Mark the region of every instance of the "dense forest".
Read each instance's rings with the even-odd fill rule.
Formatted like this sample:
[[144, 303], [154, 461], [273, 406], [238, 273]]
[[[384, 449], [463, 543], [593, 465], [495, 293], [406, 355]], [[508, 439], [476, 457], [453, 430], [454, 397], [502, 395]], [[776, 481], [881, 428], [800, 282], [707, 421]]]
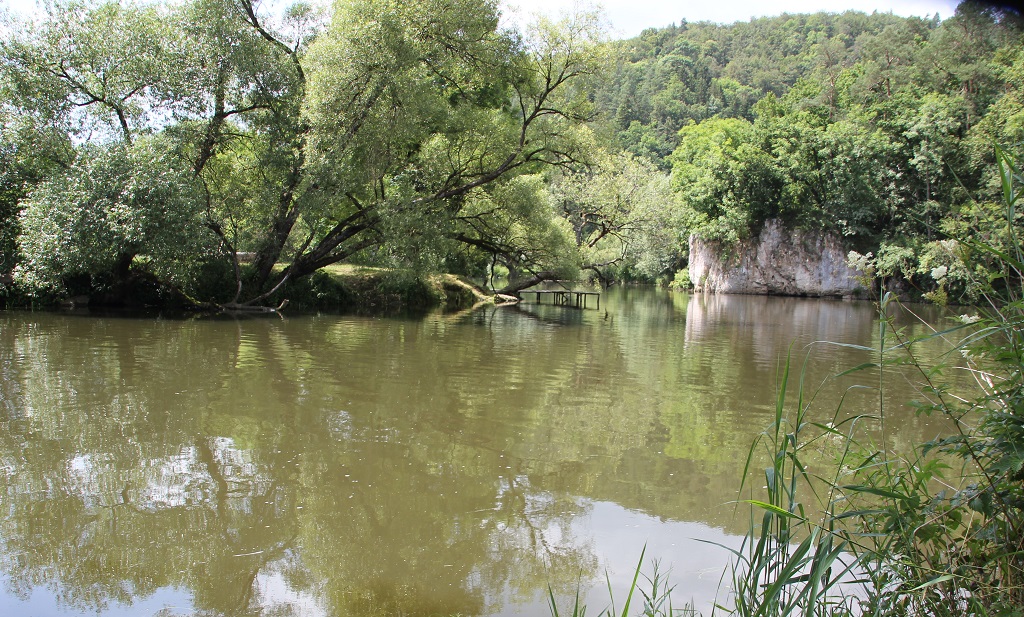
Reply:
[[500, 27], [500, 6], [489, 0], [430, 0], [413, 5], [385, 0], [338, 2], [329, 11], [299, 3], [275, 15], [250, 0], [194, 0], [172, 5], [60, 1], [33, 24], [7, 19], [0, 31], [0, 298], [9, 304], [44, 303], [82, 294], [110, 303], [180, 302], [225, 308], [272, 304], [297, 286], [320, 284], [336, 263], [378, 266], [416, 278], [432, 272], [508, 277], [507, 293], [554, 278], [669, 280], [685, 265], [690, 234], [730, 243], [747, 238], [769, 219], [842, 235], [866, 271], [939, 296], [970, 297], [972, 274], [963, 265], [955, 240], [969, 231], [999, 242], [997, 144], [1011, 149], [1024, 138], [1024, 49], [1019, 16], [982, 4], [963, 3], [947, 20], [860, 13], [785, 15], [727, 25], [685, 22], [622, 41], [609, 41], [597, 14], [579, 14], [514, 31]]
[[895, 277], [926, 291], [937, 286], [959, 295], [970, 293], [969, 276], [949, 242], [969, 229], [1000, 229], [996, 208], [984, 204], [997, 200], [1000, 183], [994, 162], [994, 145], [1013, 148], [1024, 136], [1022, 40], [1020, 16], [981, 4], [963, 3], [949, 20], [863, 13], [785, 15], [726, 26], [701, 22], [645, 31], [639, 38], [621, 43], [613, 79], [597, 96], [620, 146], [671, 174], [679, 229], [730, 242], [746, 237], [768, 218], [780, 218], [792, 226], [829, 230], [844, 236], [852, 249], [872, 254], [871, 265], [880, 276]]

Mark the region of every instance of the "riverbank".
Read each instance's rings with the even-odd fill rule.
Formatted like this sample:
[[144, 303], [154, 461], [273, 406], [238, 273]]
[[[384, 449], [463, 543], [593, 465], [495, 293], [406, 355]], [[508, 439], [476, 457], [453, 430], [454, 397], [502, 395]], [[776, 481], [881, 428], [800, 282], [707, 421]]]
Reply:
[[[467, 308], [479, 302], [491, 301], [494, 297], [464, 277], [451, 274], [436, 274], [426, 275], [362, 266], [340, 264], [325, 268], [316, 274], [288, 284], [265, 300], [261, 305], [276, 307], [285, 305], [292, 311], [318, 311], [372, 313], [391, 313], [427, 310], [440, 307], [446, 310], [457, 310]], [[12, 282], [0, 281], [0, 308], [87, 308], [165, 309], [187, 311], [219, 310], [223, 305], [197, 302], [181, 291], [159, 283], [153, 278], [140, 273], [122, 285], [86, 293], [34, 297], [22, 296]], [[231, 289], [225, 282], [221, 287]]]
[[287, 300], [291, 309], [381, 313], [427, 310], [440, 307], [450, 311], [467, 308], [479, 302], [491, 300], [492, 296], [466, 278], [451, 274], [435, 274], [425, 275], [371, 267], [340, 264], [328, 267], [311, 276], [285, 287], [270, 298], [268, 304], [276, 306]]

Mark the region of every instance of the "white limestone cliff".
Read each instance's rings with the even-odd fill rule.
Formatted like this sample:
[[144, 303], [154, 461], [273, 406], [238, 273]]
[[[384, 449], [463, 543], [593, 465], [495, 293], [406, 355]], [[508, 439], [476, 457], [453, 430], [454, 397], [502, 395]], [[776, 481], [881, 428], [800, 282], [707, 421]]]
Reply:
[[862, 286], [856, 278], [861, 274], [847, 265], [847, 250], [837, 235], [827, 233], [788, 229], [779, 220], [769, 220], [765, 224], [759, 236], [733, 246], [726, 246], [694, 236], [689, 239], [690, 253], [689, 274], [696, 291], [715, 293], [844, 297], [858, 296], [863, 293]]

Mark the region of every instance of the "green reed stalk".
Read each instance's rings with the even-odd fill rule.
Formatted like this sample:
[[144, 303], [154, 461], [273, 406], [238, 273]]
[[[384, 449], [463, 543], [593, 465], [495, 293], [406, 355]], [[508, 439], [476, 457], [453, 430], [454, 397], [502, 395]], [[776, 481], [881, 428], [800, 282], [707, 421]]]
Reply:
[[[652, 574], [649, 576], [642, 573], [643, 561], [646, 551], [646, 544], [641, 551], [625, 601], [621, 611], [615, 609], [615, 601], [610, 579], [606, 573], [606, 581], [610, 606], [600, 613], [598, 617], [629, 617], [629, 611], [635, 595], [639, 593], [643, 600], [641, 616], [646, 617], [695, 617], [697, 612], [690, 603], [679, 609], [675, 609], [672, 600], [673, 587], [669, 585], [667, 576], [661, 572], [659, 563], [655, 560], [652, 565]], [[581, 600], [578, 585], [571, 611], [567, 617], [585, 617], [587, 607]], [[549, 609], [553, 617], [561, 617], [553, 591], [549, 586], [548, 593]], [[641, 577], [648, 583], [649, 591], [641, 587]]]
[[[804, 460], [804, 452], [824, 436], [842, 436], [835, 424], [839, 411], [828, 424], [811, 423], [807, 415], [815, 396], [808, 396], [803, 369], [796, 387], [795, 404], [789, 409], [787, 399], [791, 381], [792, 361], [790, 352], [780, 370], [773, 423], [761, 434], [748, 451], [741, 491], [760, 447], [766, 448], [770, 464], [764, 469], [765, 499], [741, 499], [760, 513], [760, 525], [753, 523], [739, 550], [733, 550], [734, 562], [731, 568], [731, 605], [718, 604], [716, 609], [741, 617], [775, 617], [793, 615], [821, 616], [847, 612], [849, 603], [838, 583], [857, 565], [852, 559], [844, 559], [849, 541], [836, 531], [829, 505], [832, 499], [832, 490], [824, 498], [815, 491], [814, 482], [823, 478], [812, 477]], [[805, 495], [826, 512], [819, 521], [811, 520], [803, 501]], [[808, 431], [816, 428], [821, 431], [816, 435], [808, 438]], [[827, 486], [834, 486], [834, 479], [825, 479]], [[839, 424], [854, 424], [856, 418]]]

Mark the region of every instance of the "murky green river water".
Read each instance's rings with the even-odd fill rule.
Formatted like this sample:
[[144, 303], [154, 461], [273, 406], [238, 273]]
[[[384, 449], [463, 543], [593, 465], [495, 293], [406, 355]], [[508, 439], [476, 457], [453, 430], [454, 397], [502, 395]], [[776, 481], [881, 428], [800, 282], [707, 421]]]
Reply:
[[[865, 352], [811, 342], [878, 344], [878, 323], [871, 303], [733, 296], [692, 296], [645, 289], [614, 289], [604, 294], [600, 311], [531, 305], [411, 319], [323, 315], [251, 319], [185, 320], [0, 312], [0, 615], [546, 615], [547, 586], [566, 599], [581, 581], [593, 613], [608, 605], [605, 574], [622, 594], [642, 549], [670, 569], [677, 599], [709, 608], [728, 552], [703, 541], [737, 545], [748, 515], [733, 508], [748, 446], [771, 419], [778, 367], [791, 345], [796, 358], [808, 358], [808, 385], [869, 359]], [[918, 417], [901, 403], [913, 397], [911, 380], [892, 373], [886, 393], [892, 444], [902, 448], [945, 430], [938, 421]], [[845, 387], [878, 379], [865, 373], [827, 382], [814, 407], [826, 422]], [[878, 410], [878, 391], [853, 390], [845, 406], [849, 413]], [[941, 321], [937, 310], [918, 306], [932, 322]]]

